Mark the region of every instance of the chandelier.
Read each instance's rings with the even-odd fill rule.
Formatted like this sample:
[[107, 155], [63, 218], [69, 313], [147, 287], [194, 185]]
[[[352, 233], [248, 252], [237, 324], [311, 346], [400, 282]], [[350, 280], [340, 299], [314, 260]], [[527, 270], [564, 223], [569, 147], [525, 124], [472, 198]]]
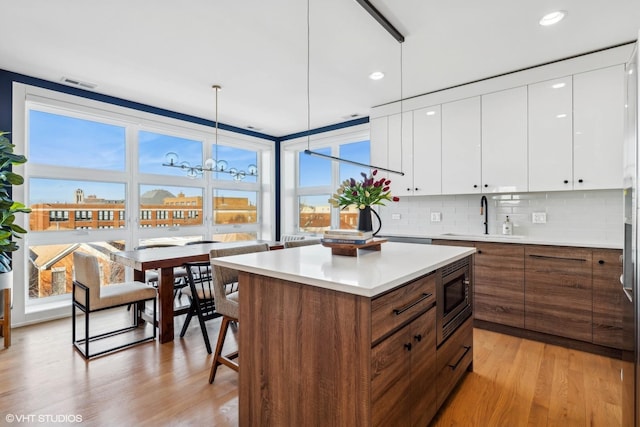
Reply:
[[192, 166], [186, 161], [181, 162], [177, 153], [173, 152], [166, 153], [164, 166], [178, 168], [186, 171], [187, 178], [196, 178], [202, 175], [204, 171], [211, 172], [230, 174], [234, 180], [239, 181], [243, 180], [247, 176], [258, 176], [258, 167], [254, 164], [249, 164], [246, 171], [238, 169], [234, 167], [229, 168], [228, 161], [218, 159], [218, 93], [221, 89], [221, 85], [214, 85], [212, 87], [215, 91], [216, 95], [215, 132], [215, 158], [205, 159], [204, 166], [200, 165]]

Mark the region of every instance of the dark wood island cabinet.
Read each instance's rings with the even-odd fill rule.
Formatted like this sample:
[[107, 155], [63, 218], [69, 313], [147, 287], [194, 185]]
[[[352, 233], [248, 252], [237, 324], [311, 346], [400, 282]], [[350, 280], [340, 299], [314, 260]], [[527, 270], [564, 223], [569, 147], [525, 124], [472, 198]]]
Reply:
[[275, 425], [362, 426], [426, 426], [467, 369], [472, 366], [473, 352], [472, 317], [437, 348], [436, 341], [436, 291], [442, 268], [473, 253], [472, 249], [401, 243], [387, 243], [378, 252], [360, 252], [357, 257], [332, 256], [330, 249], [317, 245], [271, 252], [214, 259], [212, 263], [240, 270], [239, 397], [239, 421], [241, 426]]

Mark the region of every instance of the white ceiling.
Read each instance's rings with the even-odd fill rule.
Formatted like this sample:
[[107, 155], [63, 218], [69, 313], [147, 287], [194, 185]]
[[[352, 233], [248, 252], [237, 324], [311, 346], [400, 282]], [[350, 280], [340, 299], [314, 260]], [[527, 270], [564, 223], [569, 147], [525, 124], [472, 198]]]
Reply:
[[[310, 0], [310, 50], [307, 46], [307, 2], [303, 0], [137, 0], [0, 0], [2, 15], [0, 46], [0, 68], [52, 81], [67, 77], [96, 84], [96, 92], [209, 119], [215, 118], [215, 94], [210, 85], [220, 83], [219, 120], [223, 123], [243, 128], [250, 126], [267, 135], [282, 136], [308, 129], [307, 104], [310, 109], [310, 128], [348, 121], [352, 114], [367, 116], [371, 107], [400, 99], [400, 89], [404, 98], [635, 40], [640, 28], [640, 1], [636, 0], [483, 0], [442, 1], [428, 0], [370, 0], [407, 39], [402, 47], [402, 80], [399, 43], [353, 0]], [[543, 14], [558, 9], [568, 10], [568, 17], [555, 27], [540, 27], [537, 22]], [[371, 81], [367, 76], [376, 69], [387, 73], [382, 81]], [[309, 51], [309, 99], [307, 103], [307, 55]]]

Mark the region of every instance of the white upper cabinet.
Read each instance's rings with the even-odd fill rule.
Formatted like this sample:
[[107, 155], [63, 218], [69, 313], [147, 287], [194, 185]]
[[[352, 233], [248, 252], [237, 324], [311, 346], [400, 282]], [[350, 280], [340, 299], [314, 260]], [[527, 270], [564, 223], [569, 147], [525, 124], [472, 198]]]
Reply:
[[573, 164], [572, 85], [572, 76], [560, 78], [529, 85], [528, 89], [529, 153], [529, 191], [548, 191], [569, 190], [573, 189]]
[[387, 168], [388, 166], [388, 133], [389, 125], [388, 127], [389, 117], [385, 116], [376, 118], [370, 120], [370, 164]]
[[479, 96], [442, 104], [442, 194], [472, 194], [481, 192], [481, 130], [480, 97]]
[[402, 171], [405, 175], [391, 174], [388, 175], [392, 182], [391, 187], [392, 194], [398, 196], [404, 196], [413, 194], [406, 188], [412, 189], [413, 183], [412, 139], [412, 112], [405, 112], [402, 116], [399, 114], [395, 114], [389, 117], [389, 132], [388, 165], [389, 169], [397, 171]]
[[482, 193], [527, 191], [528, 187], [527, 164], [527, 87], [523, 86], [489, 94], [482, 96], [482, 118], [481, 122], [482, 136]]
[[442, 161], [441, 156], [441, 105], [430, 107], [413, 111], [413, 186], [412, 190], [414, 195], [437, 195], [442, 193], [441, 180]]
[[574, 105], [574, 175], [574, 189], [599, 189], [622, 188], [623, 179], [622, 166], [623, 159], [622, 155], [624, 118], [624, 65], [619, 65], [574, 75], [573, 79]]

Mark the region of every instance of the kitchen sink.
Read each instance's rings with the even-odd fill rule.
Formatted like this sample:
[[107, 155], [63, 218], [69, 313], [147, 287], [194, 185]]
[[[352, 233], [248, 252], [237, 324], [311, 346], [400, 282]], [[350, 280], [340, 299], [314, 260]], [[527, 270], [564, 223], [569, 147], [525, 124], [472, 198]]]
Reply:
[[474, 234], [452, 233], [443, 233], [442, 236], [446, 236], [459, 238], [461, 240], [517, 240], [524, 239], [526, 236], [518, 235], [513, 235], [491, 234]]

